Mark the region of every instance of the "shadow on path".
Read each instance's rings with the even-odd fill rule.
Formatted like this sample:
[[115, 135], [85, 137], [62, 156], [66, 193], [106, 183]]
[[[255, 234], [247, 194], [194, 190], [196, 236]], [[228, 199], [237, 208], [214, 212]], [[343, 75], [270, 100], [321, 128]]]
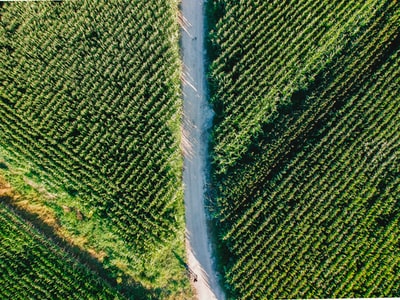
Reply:
[[183, 259], [174, 251], [172, 251], [174, 255], [177, 259], [181, 265], [182, 266], [185, 268], [186, 273], [190, 280], [193, 280], [193, 282], [197, 282], [198, 278], [197, 274], [195, 274], [195, 273]]

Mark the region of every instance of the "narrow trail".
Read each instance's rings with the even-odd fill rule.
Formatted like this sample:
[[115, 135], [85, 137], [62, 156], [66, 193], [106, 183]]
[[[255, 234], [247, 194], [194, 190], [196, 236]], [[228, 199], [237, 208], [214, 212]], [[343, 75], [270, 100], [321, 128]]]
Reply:
[[185, 187], [186, 231], [187, 265], [191, 275], [191, 280], [197, 294], [197, 298], [206, 300], [217, 299], [225, 299], [224, 294], [218, 282], [213, 259], [207, 223], [207, 212], [205, 208], [205, 194], [207, 159], [207, 150], [208, 146], [207, 133], [211, 125], [213, 113], [208, 104], [204, 64], [204, 0], [181, 0], [181, 37], [183, 68], [182, 81], [183, 103], [182, 147], [184, 154], [184, 164], [183, 179]]

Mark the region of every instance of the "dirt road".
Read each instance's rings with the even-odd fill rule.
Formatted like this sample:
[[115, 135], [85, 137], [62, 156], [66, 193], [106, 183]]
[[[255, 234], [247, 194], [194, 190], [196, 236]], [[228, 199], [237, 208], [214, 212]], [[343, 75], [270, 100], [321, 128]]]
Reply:
[[183, 178], [185, 189], [186, 229], [187, 262], [192, 274], [192, 282], [197, 294], [197, 299], [225, 299], [223, 292], [218, 283], [211, 252], [211, 247], [207, 225], [206, 211], [204, 205], [204, 198], [206, 178], [207, 142], [207, 133], [212, 121], [213, 113], [207, 104], [204, 65], [204, 13], [203, 0], [181, 0], [181, 7], [182, 46], [183, 68], [182, 80], [183, 98], [183, 131], [182, 148], [184, 152], [184, 167]]

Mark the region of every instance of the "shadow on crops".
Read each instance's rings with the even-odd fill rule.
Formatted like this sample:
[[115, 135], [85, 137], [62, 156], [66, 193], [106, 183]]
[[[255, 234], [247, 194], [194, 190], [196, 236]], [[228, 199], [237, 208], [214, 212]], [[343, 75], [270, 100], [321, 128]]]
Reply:
[[121, 276], [123, 283], [117, 284], [116, 279], [112, 276], [112, 272], [106, 270], [101, 263], [87, 252], [82, 250], [76, 246], [72, 245], [58, 236], [53, 227], [46, 224], [38, 215], [22, 209], [13, 204], [13, 197], [7, 194], [5, 195], [0, 195], [0, 202], [5, 204], [15, 213], [24, 220], [26, 221], [48, 239], [66, 252], [80, 264], [85, 266], [105, 281], [105, 283], [114, 288], [124, 296], [129, 299], [159, 299], [162, 292], [161, 290], [150, 290], [145, 288], [138, 282], [136, 282], [131, 278], [127, 276]]

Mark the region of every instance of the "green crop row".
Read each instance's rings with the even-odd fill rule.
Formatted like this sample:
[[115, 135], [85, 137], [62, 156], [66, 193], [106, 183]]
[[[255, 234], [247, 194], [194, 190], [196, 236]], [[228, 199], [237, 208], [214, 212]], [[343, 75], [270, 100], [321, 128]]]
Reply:
[[227, 288], [231, 296], [241, 299], [376, 297], [399, 296], [400, 281], [397, 275], [400, 270], [399, 235], [400, 210], [398, 205], [400, 178], [398, 170], [400, 141], [399, 129], [400, 81], [399, 5], [392, 1], [347, 2], [343, 1], [301, 1], [267, 2], [251, 1], [245, 4], [233, 1], [211, 1], [210, 7], [222, 9], [223, 14], [211, 11], [219, 19], [211, 19], [210, 47], [211, 52], [210, 79], [213, 105], [218, 114], [213, 134], [213, 179], [216, 215], [221, 245], [220, 251]]
[[[209, 75], [213, 94], [212, 101], [219, 117], [213, 137], [215, 141], [214, 158], [217, 172], [223, 173], [241, 159], [249, 148], [254, 137], [263, 134], [263, 125], [274, 121], [278, 111], [293, 104], [293, 95], [308, 89], [315, 79], [321, 76], [342, 54], [343, 50], [367, 24], [366, 20], [370, 14], [379, 13], [384, 9], [385, 4], [377, 4], [373, 1], [354, 4], [335, 0], [329, 5], [317, 1], [311, 5], [300, 2], [295, 5], [287, 4], [280, 10], [280, 4], [276, 3], [277, 7], [265, 3], [265, 14], [271, 14], [276, 22], [266, 20], [266, 25], [259, 30], [260, 39], [251, 35], [254, 25], [249, 17], [246, 22], [239, 21], [239, 16], [245, 11], [254, 9], [252, 5], [239, 5], [233, 6], [238, 9], [236, 19], [227, 12], [230, 17], [217, 23], [214, 30], [209, 34], [213, 50], [219, 53], [218, 57], [211, 63]], [[234, 34], [226, 34], [225, 23], [236, 29]], [[282, 26], [285, 19], [292, 20], [289, 26]], [[258, 14], [254, 13], [252, 17], [257, 25]], [[230, 38], [230, 42], [224, 42], [219, 36]], [[321, 7], [315, 8], [316, 3]], [[229, 7], [229, 0], [225, 6]], [[240, 34], [239, 38], [235, 34]]]
[[[11, 169], [24, 168], [32, 180], [44, 185], [56, 194], [68, 193], [74, 202], [64, 203], [57, 197], [46, 204], [55, 210], [64, 225], [73, 233], [86, 232], [82, 235], [97, 252], [106, 252], [111, 264], [151, 289], [157, 288], [163, 296], [188, 290], [188, 284], [171, 249], [184, 250], [184, 214], [181, 177], [182, 160], [179, 147], [181, 102], [180, 95], [180, 63], [178, 43], [177, 2], [169, 0], [161, 3], [157, 1], [140, 1], [96, 3], [89, 1], [39, 2], [29, 3], [5, 3], [2, 8], [0, 41], [1, 45], [0, 126], [0, 152]], [[72, 220], [62, 209], [67, 206], [77, 206], [82, 214], [83, 220]], [[107, 229], [110, 233], [89, 232], [89, 224]], [[157, 270], [155, 263], [172, 265], [171, 269]], [[95, 241], [111, 235], [107, 245]], [[160, 249], [167, 252], [161, 258]], [[174, 286], [168, 286], [169, 282], [177, 282]]]

